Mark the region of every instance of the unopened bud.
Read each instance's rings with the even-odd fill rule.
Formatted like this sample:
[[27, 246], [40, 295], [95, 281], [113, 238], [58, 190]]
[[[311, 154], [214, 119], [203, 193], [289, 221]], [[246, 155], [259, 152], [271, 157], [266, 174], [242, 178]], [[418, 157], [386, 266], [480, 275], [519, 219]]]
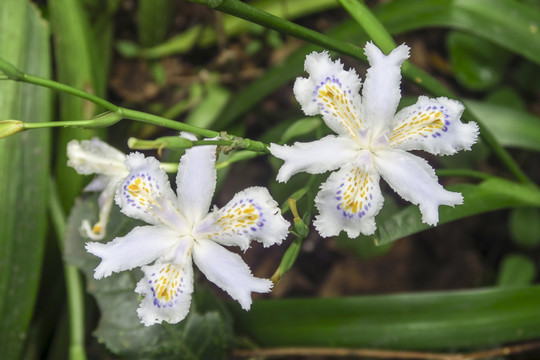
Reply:
[[128, 139], [128, 147], [131, 149], [141, 150], [160, 149], [166, 148], [179, 149], [184, 149], [193, 147], [193, 142], [185, 138], [176, 136], [170, 136], [168, 137], [164, 137], [158, 138], [154, 140], [144, 140], [138, 139], [133, 137]]
[[0, 121], [0, 138], [5, 138], [22, 131], [24, 130], [24, 124], [22, 121], [16, 120], [2, 120], [4, 121]]

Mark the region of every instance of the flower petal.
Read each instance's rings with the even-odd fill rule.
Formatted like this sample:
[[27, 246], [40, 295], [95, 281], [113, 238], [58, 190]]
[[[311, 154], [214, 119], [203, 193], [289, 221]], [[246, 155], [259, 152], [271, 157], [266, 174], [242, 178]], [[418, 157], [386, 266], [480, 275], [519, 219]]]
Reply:
[[216, 170], [215, 166], [216, 154], [216, 146], [197, 146], [187, 150], [180, 160], [176, 181], [177, 183], [178, 207], [189, 222], [194, 223], [202, 219], [208, 213], [216, 184]]
[[98, 200], [99, 206], [99, 219], [97, 223], [92, 226], [88, 220], [84, 220], [82, 224], [82, 231], [86, 233], [87, 237], [93, 240], [100, 240], [104, 238], [106, 234], [106, 230], [112, 205], [114, 200], [115, 192], [117, 184], [117, 180], [122, 180], [115, 177], [116, 180], [109, 182], [105, 188], [100, 195]]
[[253, 276], [248, 266], [239, 255], [231, 252], [214, 242], [209, 240], [202, 239], [196, 242], [194, 246], [193, 259], [198, 268], [202, 271], [209, 280], [224, 290], [234, 299], [238, 301], [244, 310], [249, 310], [251, 303], [251, 292], [265, 293], [270, 291], [273, 285], [271, 281], [267, 279], [258, 278]]
[[143, 266], [144, 277], [138, 282], [135, 291], [137, 293], [144, 296], [137, 311], [139, 317], [145, 326], [150, 326], [163, 321], [174, 324], [179, 322], [185, 318], [189, 311], [193, 289], [193, 270], [191, 256], [189, 256], [184, 263], [180, 264], [170, 263], [157, 264], [149, 266]]
[[206, 234], [201, 235], [220, 244], [229, 246], [232, 245], [238, 246], [243, 250], [247, 249], [251, 241], [254, 240], [261, 242], [266, 247], [276, 244], [280, 244], [282, 240], [286, 238], [290, 224], [282, 216], [277, 203], [273, 199], [266, 188], [260, 187], [251, 187], [238, 193], [222, 208], [213, 213], [211, 221], [214, 225], [209, 232], [205, 230], [206, 226], [202, 226], [194, 231], [206, 231]]
[[344, 164], [350, 162], [357, 156], [356, 143], [347, 137], [342, 137], [333, 135], [329, 135], [321, 139], [307, 143], [296, 142], [292, 146], [284, 145], [271, 144], [269, 150], [274, 156], [285, 161], [278, 173], [277, 180], [281, 182], [285, 182], [293, 175], [300, 172], [307, 172], [311, 174], [318, 174], [340, 168]]
[[124, 214], [130, 217], [143, 220], [150, 224], [164, 224], [175, 230], [180, 234], [189, 232], [190, 226], [184, 217], [181, 215], [176, 207], [177, 199], [171, 188], [166, 174], [164, 170], [160, 168], [160, 163], [155, 158], [151, 157], [145, 158], [141, 153], [132, 153], [127, 156], [126, 161], [126, 165], [129, 171], [128, 176], [122, 181], [117, 189], [115, 200]]
[[326, 237], [339, 235], [342, 230], [346, 231], [350, 238], [356, 238], [361, 233], [367, 235], [371, 234], [376, 230], [375, 217], [383, 205], [383, 199], [379, 185], [379, 175], [375, 172], [369, 173], [351, 164], [330, 175], [326, 182], [322, 184], [319, 192], [315, 199], [315, 203], [320, 213], [314, 222], [315, 227], [322, 237]]
[[110, 175], [119, 174], [126, 175], [127, 171], [124, 164], [125, 154], [97, 138], [93, 138], [90, 140], [84, 140], [80, 141], [74, 140], [70, 141], [67, 145], [68, 166], [72, 167], [80, 174], [88, 175], [93, 173]]
[[332, 61], [327, 51], [320, 53], [313, 52], [306, 57], [305, 64], [305, 70], [310, 74], [309, 78], [297, 78], [293, 90], [296, 97], [306, 115], [322, 114], [324, 120], [330, 128], [338, 134], [356, 137], [361, 125], [360, 113], [361, 101], [359, 93], [361, 82], [354, 69], [348, 71], [344, 70], [340, 60]]
[[145, 265], [155, 260], [172, 249], [178, 241], [179, 235], [173, 231], [164, 226], [144, 226], [135, 228], [124, 237], [119, 237], [105, 244], [94, 242], [90, 242], [86, 244], [86, 250], [90, 253], [101, 258], [101, 262], [96, 268], [94, 272], [94, 277], [98, 279], [109, 276], [114, 272], [118, 272], [131, 269], [140, 266]]
[[447, 205], [451, 206], [458, 205], [463, 203], [463, 198], [460, 193], [452, 192], [446, 190], [440, 185], [433, 169], [425, 160], [401, 150], [389, 149], [377, 151], [375, 156], [375, 164], [384, 180], [404, 199], [418, 205], [422, 214], [422, 221], [430, 225], [436, 225], [439, 219], [438, 210], [439, 205]]
[[462, 149], [469, 150], [476, 141], [478, 134], [478, 127], [476, 123], [472, 122], [464, 124], [459, 120], [464, 108], [460, 102], [442, 97], [435, 99], [430, 99], [422, 95], [416, 104], [405, 108], [396, 114], [394, 128], [390, 137], [390, 146], [401, 150], [423, 150], [435, 154], [441, 154], [445, 155], [452, 154]]
[[390, 126], [401, 97], [400, 87], [401, 75], [400, 65], [409, 57], [409, 47], [403, 44], [396, 48], [387, 56], [382, 53], [373, 43], [370, 42], [365, 45], [365, 53], [371, 66], [368, 70], [366, 77], [362, 95], [362, 118], [375, 138], [379, 136]]

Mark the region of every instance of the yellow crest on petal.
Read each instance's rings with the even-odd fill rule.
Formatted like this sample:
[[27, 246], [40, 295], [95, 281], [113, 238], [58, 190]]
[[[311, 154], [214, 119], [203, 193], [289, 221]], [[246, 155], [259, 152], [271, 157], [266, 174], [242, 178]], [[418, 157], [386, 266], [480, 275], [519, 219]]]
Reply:
[[356, 138], [361, 124], [361, 120], [359, 116], [359, 110], [352, 99], [351, 90], [345, 90], [337, 79], [327, 78], [325, 82], [322, 82], [318, 88], [316, 101], [322, 113], [330, 114], [336, 119], [338, 119], [347, 132], [351, 137]]

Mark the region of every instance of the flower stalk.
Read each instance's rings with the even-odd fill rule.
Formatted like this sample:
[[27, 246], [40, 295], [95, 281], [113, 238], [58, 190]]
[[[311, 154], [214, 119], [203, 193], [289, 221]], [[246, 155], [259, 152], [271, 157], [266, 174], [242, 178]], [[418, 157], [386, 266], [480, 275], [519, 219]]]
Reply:
[[[68, 302], [69, 324], [69, 360], [86, 360], [87, 358], [85, 351], [85, 332], [84, 309], [84, 289], [82, 283], [81, 277], [76, 267], [63, 262]], [[63, 250], [66, 228], [66, 219], [61, 206], [56, 186], [51, 178], [50, 185], [49, 209], [58, 241], [59, 248]]]
[[18, 131], [40, 128], [61, 127], [98, 127], [109, 126], [114, 124], [122, 119], [126, 119], [143, 122], [175, 130], [188, 132], [203, 137], [210, 138], [214, 138], [219, 136], [223, 139], [230, 140], [225, 146], [233, 146], [233, 149], [241, 148], [249, 150], [267, 152], [267, 145], [261, 142], [249, 139], [238, 138], [211, 130], [176, 121], [159, 116], [118, 106], [104, 99], [89, 93], [55, 81], [27, 74], [22, 72], [11, 64], [0, 58], [0, 72], [4, 73], [11, 80], [28, 83], [41, 86], [72, 95], [89, 101], [110, 111], [105, 114], [89, 120], [62, 121], [54, 122], [28, 123], [23, 123], [23, 129]]

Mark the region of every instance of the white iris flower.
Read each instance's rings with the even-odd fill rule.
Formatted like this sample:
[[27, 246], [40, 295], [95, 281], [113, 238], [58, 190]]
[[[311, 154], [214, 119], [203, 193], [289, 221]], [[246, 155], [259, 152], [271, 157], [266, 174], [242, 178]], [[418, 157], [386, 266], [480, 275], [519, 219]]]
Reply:
[[270, 291], [272, 284], [271, 280], [254, 277], [248, 266], [239, 255], [231, 252], [221, 245], [238, 246], [244, 251], [253, 240], [261, 242], [265, 247], [280, 243], [287, 236], [289, 224], [281, 215], [279, 208], [266, 189], [261, 187], [251, 187], [236, 194], [230, 202], [220, 209], [209, 210], [216, 183], [215, 155], [217, 146], [206, 145], [188, 149], [180, 161], [176, 182], [177, 186], [177, 196], [172, 190], [166, 174], [160, 167], [160, 163], [154, 158], [135, 153], [128, 155], [125, 162], [129, 173], [119, 185], [115, 198], [123, 213], [130, 217], [143, 220], [151, 225], [134, 228], [127, 236], [117, 238], [106, 244], [88, 243], [85, 249], [102, 259], [94, 274], [96, 280], [114, 273], [140, 267], [144, 273], [143, 279], [138, 282], [135, 291], [144, 297], [138, 310], [139, 317], [146, 326], [163, 322], [176, 323], [184, 319], [189, 310], [193, 288], [193, 262], [208, 279], [224, 290], [248, 311], [251, 304], [251, 292], [264, 293]]
[[357, 237], [360, 233], [368, 235], [375, 231], [376, 226], [374, 218], [382, 207], [383, 199], [379, 185], [381, 176], [402, 198], [420, 206], [423, 222], [432, 225], [438, 224], [438, 205], [452, 206], [464, 203], [461, 194], [445, 190], [439, 183], [434, 171], [427, 161], [408, 152], [412, 150], [423, 150], [433, 154], [448, 155], [463, 149], [469, 150], [477, 140], [478, 126], [473, 122], [464, 124], [459, 120], [464, 108], [460, 102], [442, 97], [434, 99], [421, 96], [415, 105], [407, 107], [396, 113], [400, 98], [401, 63], [409, 57], [409, 48], [405, 45], [399, 46], [386, 57], [373, 43], [368, 43], [364, 48], [370, 65], [361, 96], [360, 91], [361, 81], [354, 70], [345, 71], [339, 60], [333, 62], [327, 52], [309, 54], [305, 61], [305, 70], [310, 74], [309, 78], [297, 78], [294, 87], [294, 93], [306, 115], [321, 114], [325, 122], [337, 135], [330, 135], [316, 141], [283, 146], [272, 144], [269, 149], [273, 155], [285, 161], [278, 174], [277, 180], [285, 183], [292, 175], [303, 171], [314, 174], [335, 170], [322, 186], [315, 200], [319, 213], [314, 223], [316, 228], [323, 237], [334, 236], [345, 230], [349, 237]]
[[114, 198], [117, 184], [128, 174], [128, 172], [124, 163], [126, 155], [115, 148], [97, 138], [79, 141], [75, 140], [70, 141], [67, 146], [68, 165], [72, 167], [80, 174], [86, 175], [97, 174], [97, 176], [85, 187], [84, 191], [93, 191], [97, 192], [101, 191], [98, 201], [99, 207], [99, 220], [95, 225], [91, 226], [88, 220], [83, 221], [82, 226], [82, 230], [89, 239], [96, 240], [100, 240], [104, 238], [109, 217]]

